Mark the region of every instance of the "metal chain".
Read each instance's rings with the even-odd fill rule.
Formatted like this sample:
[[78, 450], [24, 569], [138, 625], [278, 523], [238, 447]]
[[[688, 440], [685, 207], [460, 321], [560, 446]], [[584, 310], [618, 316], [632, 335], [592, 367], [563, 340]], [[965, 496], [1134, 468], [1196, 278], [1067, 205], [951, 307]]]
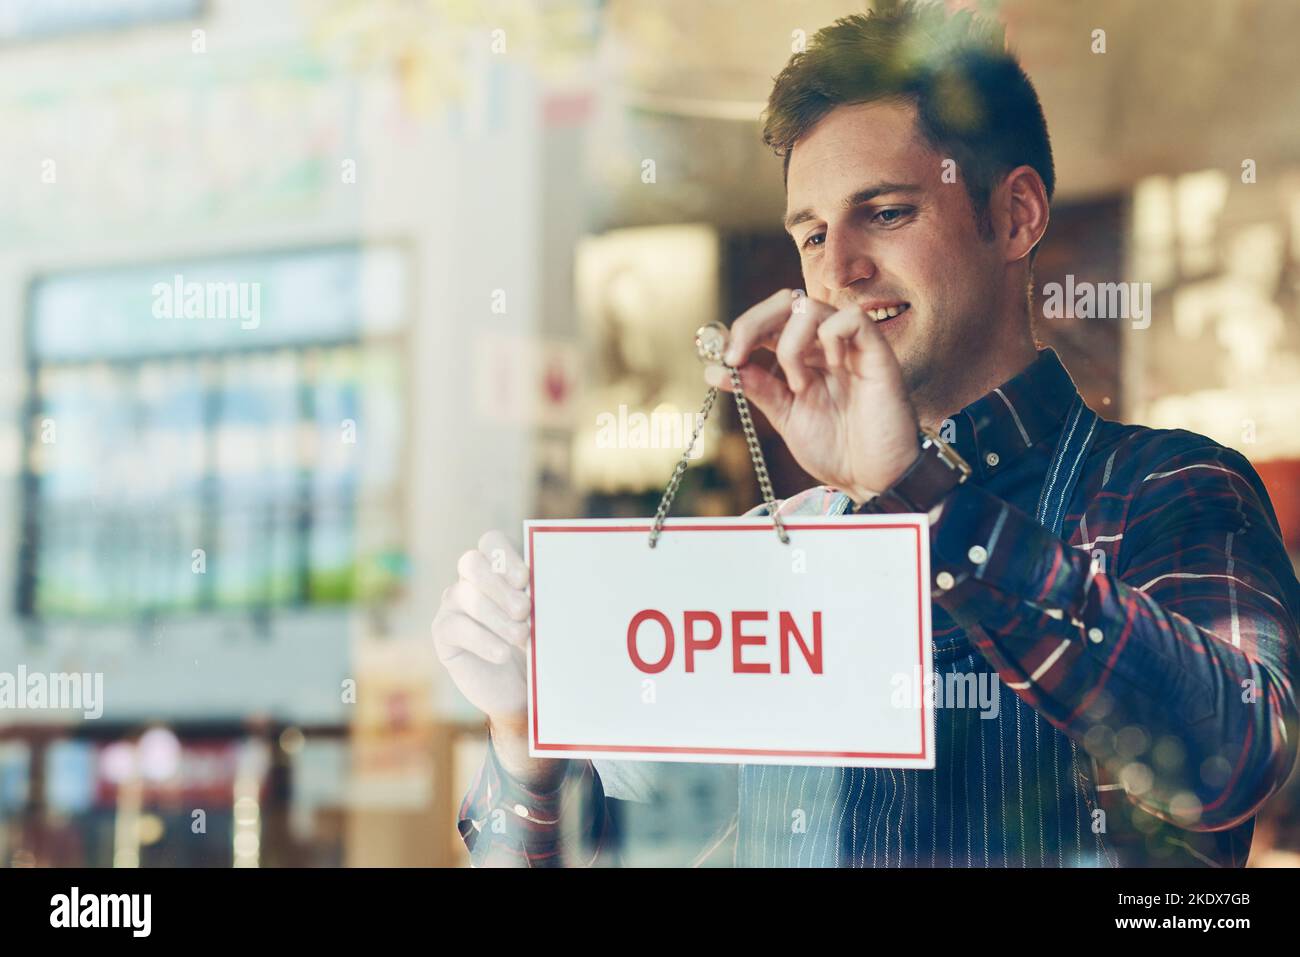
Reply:
[[789, 538], [778, 514], [770, 479], [763, 454], [757, 438], [749, 410], [748, 402], [742, 388], [738, 371], [734, 367], [724, 366], [729, 370], [734, 390], [735, 400], [760, 487], [778, 535], [783, 544], [789, 544]]
[[[723, 367], [729, 370], [733, 385], [735, 398], [746, 440], [765, 502], [768, 506], [776, 530], [781, 541], [786, 544], [790, 543], [788, 535], [778, 515], [768, 472], [751, 418], [747, 400], [742, 390], [738, 370], [723, 363]], [[649, 546], [654, 548], [694, 447], [714, 404], [719, 391], [718, 387], [711, 387], [708, 391], [686, 450], [674, 469], [656, 513], [650, 535]]]
[[649, 547], [654, 548], [660, 533], [663, 522], [674, 498], [682, 476], [687, 466], [690, 455], [710, 413], [719, 391], [717, 387], [711, 387], [707, 394], [688, 445], [682, 457], [678, 462], [671, 476], [666, 490], [657, 509], [649, 539]]

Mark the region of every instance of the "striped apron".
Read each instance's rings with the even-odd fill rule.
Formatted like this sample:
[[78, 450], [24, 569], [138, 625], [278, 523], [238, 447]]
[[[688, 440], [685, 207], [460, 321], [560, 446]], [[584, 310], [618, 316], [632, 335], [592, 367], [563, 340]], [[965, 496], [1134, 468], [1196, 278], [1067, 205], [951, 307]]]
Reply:
[[[1089, 756], [1006, 686], [943, 609], [933, 605], [933, 621], [935, 682], [962, 681], [969, 687], [983, 687], [998, 695], [997, 717], [982, 717], [979, 707], [936, 707], [936, 768], [930, 770], [747, 765], [740, 768], [736, 840], [737, 866], [895, 867], [1117, 867], [1117, 857], [1094, 825], [1096, 771]], [[1058, 536], [1086, 458], [1097, 417], [1077, 395], [1062, 429], [1041, 489], [1036, 518]], [[852, 505], [848, 497], [838, 492], [829, 513], [842, 515]]]

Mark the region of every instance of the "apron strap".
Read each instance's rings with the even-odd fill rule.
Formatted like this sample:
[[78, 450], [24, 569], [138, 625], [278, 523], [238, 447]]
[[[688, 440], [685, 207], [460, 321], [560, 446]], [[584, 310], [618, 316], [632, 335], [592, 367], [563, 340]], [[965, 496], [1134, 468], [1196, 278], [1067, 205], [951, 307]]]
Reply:
[[[1095, 433], [1099, 416], [1084, 404], [1081, 396], [1077, 394], [1067, 414], [1050, 466], [1044, 479], [1036, 516], [1037, 520], [1054, 535], [1061, 536], [1065, 514], [1082, 471], [1087, 452]], [[1102, 782], [1101, 771], [1095, 758], [1088, 754], [1087, 759], [1091, 766], [1092, 808], [1101, 806], [1101, 795], [1097, 788]], [[1083, 757], [1075, 743], [1071, 740], [1071, 754], [1076, 761]]]
[[1095, 433], [1099, 416], [1084, 404], [1081, 396], [1077, 394], [1067, 414], [1052, 460], [1045, 477], [1036, 514], [1036, 520], [1055, 535], [1060, 536], [1066, 511], [1081, 474], [1088, 448]]

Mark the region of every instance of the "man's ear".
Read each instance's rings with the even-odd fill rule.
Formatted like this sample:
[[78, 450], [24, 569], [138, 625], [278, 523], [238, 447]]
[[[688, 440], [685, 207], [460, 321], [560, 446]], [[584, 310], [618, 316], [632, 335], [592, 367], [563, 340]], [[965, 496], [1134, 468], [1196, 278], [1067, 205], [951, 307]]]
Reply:
[[1044, 184], [1038, 172], [1028, 165], [1022, 165], [1008, 173], [991, 198], [999, 232], [1007, 237], [1006, 262], [1016, 262], [1028, 256], [1044, 235], [1050, 218], [1050, 205]]

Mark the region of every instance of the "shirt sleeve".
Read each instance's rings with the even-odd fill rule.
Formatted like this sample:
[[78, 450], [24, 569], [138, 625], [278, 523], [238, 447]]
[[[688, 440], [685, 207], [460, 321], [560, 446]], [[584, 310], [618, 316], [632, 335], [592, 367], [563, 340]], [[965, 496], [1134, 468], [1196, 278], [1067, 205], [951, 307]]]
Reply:
[[538, 792], [526, 788], [501, 767], [490, 731], [485, 759], [461, 804], [457, 826], [475, 867], [516, 867], [619, 866], [612, 833], [613, 825], [599, 776], [590, 761], [570, 761], [564, 780], [554, 790]]
[[[1135, 473], [1115, 567], [1107, 569], [1087, 551], [1072, 547], [1027, 515], [981, 487], [967, 482], [948, 495], [931, 527], [931, 570], [935, 599], [964, 629], [1007, 685], [1088, 751], [1135, 804], [1185, 830], [1216, 831], [1234, 827], [1252, 816], [1287, 777], [1296, 757], [1297, 613], [1300, 591], [1264, 488], [1246, 458], [1228, 448], [1201, 446], [1159, 456]], [[886, 511], [874, 499], [862, 511]]]

